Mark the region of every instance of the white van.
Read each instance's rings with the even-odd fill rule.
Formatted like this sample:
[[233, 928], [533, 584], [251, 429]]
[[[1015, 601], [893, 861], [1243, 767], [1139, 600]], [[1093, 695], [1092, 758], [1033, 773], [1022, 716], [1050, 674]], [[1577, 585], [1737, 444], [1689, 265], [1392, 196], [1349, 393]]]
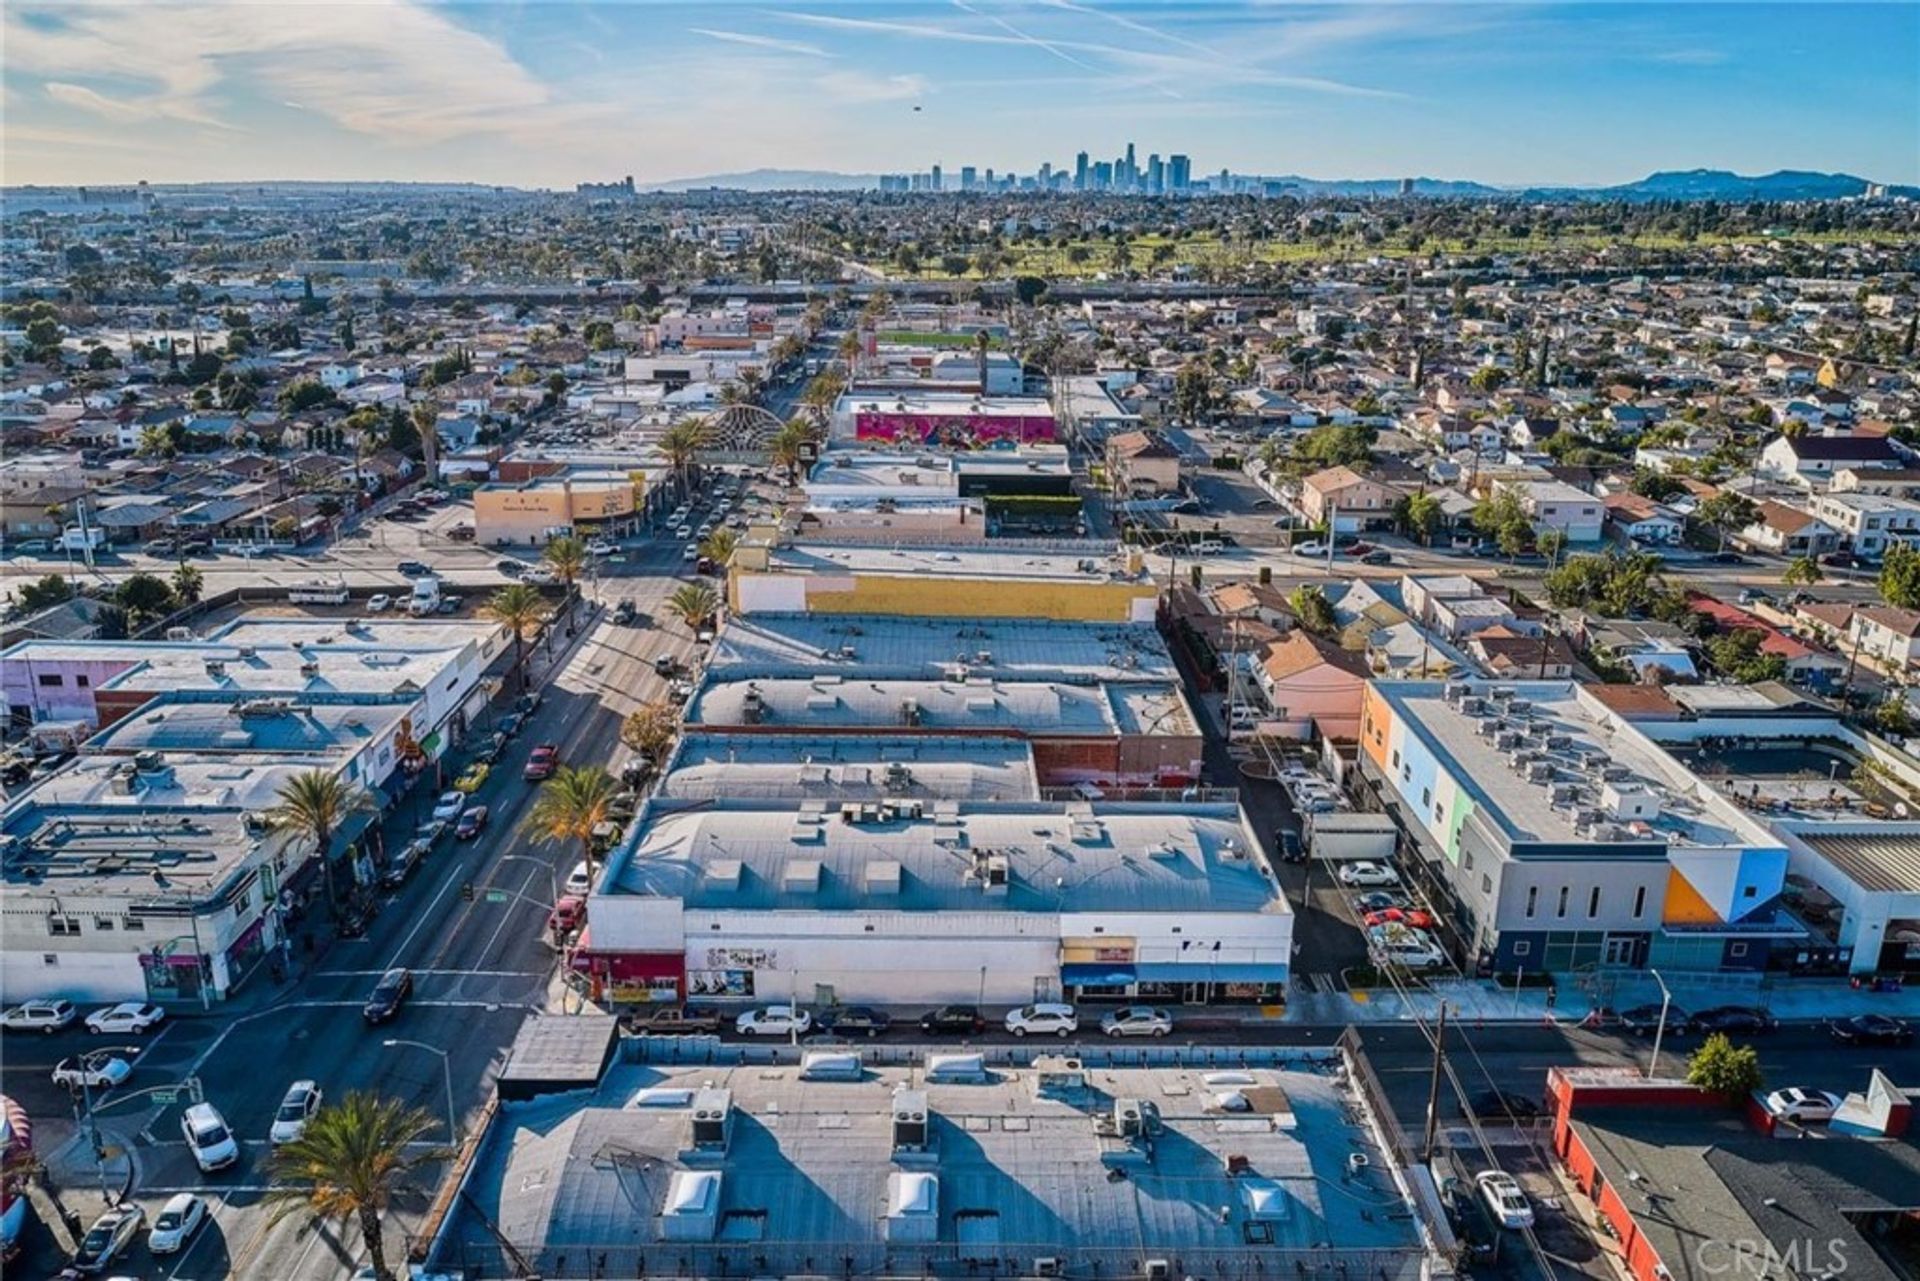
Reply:
[[412, 590], [407, 606], [407, 612], [414, 617], [430, 616], [438, 611], [441, 601], [441, 582], [436, 576], [426, 576], [413, 581]]
[[195, 1162], [203, 1173], [210, 1173], [233, 1166], [239, 1158], [238, 1144], [223, 1117], [213, 1105], [203, 1102], [189, 1107], [182, 1116], [181, 1125], [184, 1137]]
[[1203, 539], [1194, 544], [1193, 551], [1200, 555], [1212, 555], [1224, 552], [1226, 546], [1221, 541], [1210, 539]]

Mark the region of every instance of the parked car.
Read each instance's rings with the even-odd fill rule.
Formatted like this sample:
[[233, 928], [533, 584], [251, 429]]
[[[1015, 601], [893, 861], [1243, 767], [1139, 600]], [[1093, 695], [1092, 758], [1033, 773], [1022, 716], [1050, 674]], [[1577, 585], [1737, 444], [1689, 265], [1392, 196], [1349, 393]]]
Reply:
[[604, 538], [596, 538], [588, 543], [586, 547], [588, 554], [597, 557], [602, 557], [610, 555], [618, 549], [613, 542]]
[[496, 561], [495, 570], [507, 578], [518, 578], [527, 570], [525, 564], [519, 560], [506, 558]]
[[1103, 1033], [1110, 1038], [1127, 1037], [1164, 1037], [1173, 1031], [1173, 1018], [1167, 1010], [1146, 1006], [1125, 1006], [1110, 1012], [1102, 1017], [1100, 1026]]
[[617, 605], [613, 614], [614, 622], [621, 625], [630, 625], [634, 623], [638, 615], [637, 607], [631, 598], [623, 598]]
[[586, 861], [582, 860], [576, 863], [569, 873], [563, 888], [564, 893], [572, 895], [585, 895], [590, 892], [592, 885], [591, 869]]
[[1829, 1121], [1844, 1101], [1840, 1096], [1831, 1092], [1792, 1087], [1770, 1091], [1765, 1100], [1767, 1109], [1781, 1119], [1802, 1123]]
[[373, 614], [384, 613], [391, 608], [393, 601], [392, 595], [385, 593], [376, 593], [368, 598], [366, 607], [368, 613]]
[[432, 812], [432, 818], [437, 821], [452, 822], [457, 820], [466, 806], [466, 795], [459, 791], [449, 791], [440, 796]]
[[886, 1032], [891, 1027], [891, 1017], [884, 1012], [863, 1006], [843, 1006], [823, 1010], [815, 1020], [815, 1026], [822, 1030], [839, 1036], [873, 1038]]
[[722, 1028], [722, 1013], [717, 1007], [696, 1005], [667, 1006], [628, 1015], [625, 1020], [626, 1029], [633, 1034], [665, 1035], [717, 1034]]
[[478, 805], [463, 811], [455, 824], [454, 831], [456, 840], [465, 841], [477, 838], [487, 827], [490, 816], [488, 806]]
[[1871, 1044], [1905, 1046], [1913, 1043], [1914, 1035], [1912, 1027], [1903, 1020], [1880, 1014], [1864, 1014], [1833, 1022], [1830, 1026], [1831, 1037], [1844, 1044]]
[[1064, 1003], [1043, 1002], [1032, 1004], [1010, 1011], [1005, 1017], [1004, 1025], [1007, 1031], [1020, 1038], [1030, 1035], [1053, 1035], [1063, 1038], [1078, 1031], [1079, 1024], [1074, 1007]]
[[416, 830], [416, 840], [423, 848], [423, 853], [429, 853], [451, 830], [451, 825], [443, 820], [434, 819], [420, 825]]
[[1500, 1232], [1485, 1202], [1471, 1184], [1459, 1178], [1449, 1177], [1442, 1181], [1440, 1189], [1442, 1204], [1456, 1237], [1465, 1247], [1469, 1258], [1485, 1263], [1497, 1259], [1500, 1245]]
[[1293, 555], [1301, 557], [1324, 557], [1328, 554], [1329, 548], [1327, 544], [1318, 540], [1311, 540], [1294, 544], [1290, 550]]
[[1394, 890], [1375, 890], [1355, 897], [1352, 901], [1355, 911], [1363, 915], [1370, 913], [1396, 908], [1406, 909], [1412, 907], [1412, 901], [1405, 893]]
[[123, 1034], [144, 1033], [165, 1019], [166, 1011], [158, 1005], [138, 1002], [127, 1002], [97, 1011], [87, 1017], [86, 1025], [90, 1031], [99, 1034]]
[[1541, 1113], [1540, 1105], [1529, 1097], [1508, 1091], [1489, 1090], [1475, 1096], [1472, 1102], [1472, 1112], [1483, 1121], [1503, 1122], [1514, 1121], [1523, 1122], [1535, 1120]]
[[528, 781], [541, 781], [550, 777], [559, 764], [559, 748], [557, 743], [547, 742], [538, 745], [534, 748], [523, 770], [523, 778]]
[[527, 718], [524, 713], [515, 711], [504, 714], [496, 724], [495, 733], [509, 740], [517, 735], [524, 726]]
[[123, 1084], [132, 1074], [132, 1066], [121, 1057], [97, 1054], [72, 1057], [62, 1060], [52, 1072], [53, 1084], [77, 1094], [83, 1090], [104, 1090]]
[[1401, 926], [1374, 926], [1366, 931], [1370, 954], [1380, 963], [1397, 965], [1412, 970], [1422, 970], [1444, 967], [1447, 962], [1447, 955], [1426, 933]]
[[380, 875], [379, 882], [383, 888], [397, 889], [403, 886], [417, 868], [424, 850], [418, 841], [413, 841], [402, 846], [390, 859]]
[[308, 1124], [321, 1105], [324, 1094], [313, 1080], [300, 1080], [293, 1083], [281, 1102], [269, 1131], [269, 1142], [275, 1146], [296, 1141], [303, 1136]]
[[942, 1035], [977, 1035], [985, 1030], [986, 1022], [976, 1007], [963, 1005], [945, 1005], [920, 1017], [919, 1026], [922, 1033]]
[[138, 1205], [126, 1202], [108, 1210], [97, 1218], [84, 1235], [69, 1264], [72, 1271], [81, 1276], [92, 1276], [102, 1273], [127, 1251], [144, 1223], [144, 1212]]
[[1431, 930], [1435, 923], [1431, 914], [1421, 909], [1389, 907], [1367, 914], [1363, 919], [1363, 924], [1368, 927], [1395, 924], [1403, 925], [1415, 930]]
[[30, 1000], [0, 1013], [0, 1028], [9, 1031], [35, 1031], [47, 1034], [58, 1032], [73, 1023], [78, 1016], [78, 1011], [72, 1002], [64, 999]]
[[1369, 861], [1358, 861], [1341, 864], [1336, 875], [1341, 884], [1352, 886], [1385, 886], [1399, 884], [1399, 878], [1391, 868], [1383, 864]]
[[1287, 863], [1297, 863], [1304, 862], [1306, 857], [1299, 834], [1290, 828], [1278, 828], [1275, 835], [1276, 843], [1281, 861]]
[[1385, 549], [1377, 548], [1359, 556], [1360, 563], [1370, 566], [1378, 566], [1391, 564], [1393, 560], [1391, 553]]
[[433, 571], [430, 566], [418, 561], [409, 560], [399, 562], [396, 566], [396, 572], [404, 577], [410, 578], [425, 577], [431, 575]]
[[454, 783], [455, 791], [470, 795], [484, 785], [491, 773], [491, 766], [484, 760], [477, 760], [470, 763]]
[[735, 1021], [735, 1031], [742, 1035], [762, 1036], [804, 1034], [813, 1026], [811, 1016], [805, 1011], [786, 1005], [774, 1005], [742, 1013]]
[[207, 1206], [202, 1198], [192, 1193], [177, 1193], [162, 1206], [148, 1235], [148, 1250], [155, 1255], [177, 1254], [208, 1219]]
[[582, 896], [568, 894], [561, 897], [550, 912], [546, 925], [547, 932], [557, 939], [563, 938], [576, 930], [585, 919], [586, 901]]
[[363, 1006], [363, 1017], [370, 1025], [378, 1025], [393, 1019], [413, 993], [413, 982], [410, 971], [403, 967], [396, 967], [384, 973]]
[[181, 1119], [181, 1128], [191, 1155], [202, 1172], [209, 1173], [235, 1165], [239, 1158], [239, 1146], [224, 1118], [211, 1103], [201, 1102], [187, 1108]]
[[[1627, 1031], [1635, 1035], [1652, 1036], [1661, 1026], [1662, 1006], [1658, 1004], [1645, 1004], [1617, 1012], [1618, 1023]], [[1666, 1009], [1665, 1028], [1666, 1033], [1673, 1034], [1685, 1031], [1691, 1023], [1691, 1017], [1688, 1012], [1677, 1005], [1670, 1005]]]
[[1703, 1033], [1722, 1033], [1738, 1035], [1753, 1035], [1769, 1033], [1779, 1028], [1778, 1020], [1766, 1010], [1748, 1006], [1728, 1005], [1701, 1010], [1693, 1015], [1691, 1030]]
[[1534, 1215], [1530, 1202], [1514, 1177], [1502, 1171], [1488, 1170], [1478, 1174], [1475, 1181], [1484, 1201], [1498, 1223], [1507, 1229], [1522, 1229], [1533, 1226]]

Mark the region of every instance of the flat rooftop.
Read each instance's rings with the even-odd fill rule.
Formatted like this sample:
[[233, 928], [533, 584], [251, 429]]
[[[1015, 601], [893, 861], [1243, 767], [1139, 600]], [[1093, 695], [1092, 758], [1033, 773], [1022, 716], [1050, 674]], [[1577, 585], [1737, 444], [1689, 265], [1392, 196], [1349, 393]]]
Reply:
[[283, 782], [310, 766], [310, 762], [257, 757], [227, 758], [169, 754], [161, 770], [137, 771], [129, 758], [82, 756], [20, 796], [0, 814], [0, 831], [12, 839], [0, 865], [6, 884], [52, 891], [123, 892], [139, 897], [164, 898], [152, 875], [159, 870], [176, 890], [192, 893], [217, 885], [264, 840], [278, 839], [248, 826], [245, 814], [270, 809]]
[[1191, 735], [1199, 732], [1178, 685], [1136, 683], [1120, 686], [970, 677], [966, 680], [867, 680], [835, 673], [806, 678], [736, 679], [706, 683], [686, 710], [688, 724], [801, 729], [916, 727], [925, 730], [995, 730], [1013, 734], [1060, 736]]
[[1011, 738], [914, 736], [874, 737], [704, 733], [684, 734], [654, 795], [662, 799], [693, 800], [733, 798], [831, 801], [900, 799], [949, 800], [1038, 800], [1038, 790], [1030, 747]]
[[730, 619], [711, 648], [707, 670], [715, 675], [802, 676], [831, 671], [871, 679], [922, 679], [953, 675], [963, 665], [969, 672], [1025, 680], [1037, 679], [1165, 682], [1180, 679], [1163, 639], [1150, 624], [1082, 623], [1011, 619], [920, 618], [900, 616], [755, 613]]
[[1920, 893], [1920, 823], [1874, 822], [1832, 825], [1831, 829], [1796, 824], [1791, 830], [1796, 837], [1835, 866], [1852, 881], [1868, 892], [1903, 894]]
[[[633, 837], [611, 860], [610, 893], [681, 899], [688, 908], [825, 911], [884, 906], [896, 911], [1227, 912], [1284, 915], [1289, 910], [1235, 804], [1001, 804], [934, 802], [921, 815], [848, 822], [835, 801], [772, 806], [722, 803], [650, 804], [635, 824]], [[992, 859], [1004, 859], [1006, 893], [988, 894], [981, 874]]]
[[1058, 550], [1037, 551], [1030, 548], [999, 549], [966, 547], [910, 549], [887, 545], [793, 544], [772, 549], [769, 566], [777, 572], [841, 575], [855, 572], [878, 575], [1026, 581], [1047, 580], [1079, 582], [1134, 581], [1151, 587], [1144, 575], [1128, 575], [1113, 544], [1103, 542], [1061, 543]]
[[[1450, 772], [1513, 843], [1601, 843], [1600, 835], [1576, 830], [1580, 813], [1607, 809], [1607, 794], [1649, 793], [1659, 804], [1657, 818], [1617, 822], [1610, 843], [1643, 839], [1670, 848], [1781, 848], [1781, 842], [1662, 749], [1630, 727], [1617, 728], [1605, 706], [1583, 695], [1574, 682], [1377, 682], [1374, 688], [1436, 753]], [[1545, 763], [1546, 777], [1534, 781], [1516, 761], [1522, 752], [1530, 763]], [[1450, 701], [1443, 692], [1453, 685], [1467, 690], [1465, 698]], [[1512, 692], [1511, 700], [1495, 699], [1494, 691]]]
[[[1277, 1275], [1306, 1271], [1412, 1281], [1425, 1258], [1417, 1218], [1378, 1133], [1333, 1061], [1302, 1054], [1292, 1067], [1236, 1069], [1228, 1086], [1198, 1068], [1094, 1068], [1078, 1092], [1043, 1092], [1032, 1068], [995, 1069], [980, 1083], [927, 1083], [916, 1066], [869, 1067], [858, 1081], [808, 1081], [795, 1066], [615, 1066], [591, 1097], [560, 1096], [503, 1105], [466, 1185], [473, 1204], [456, 1209], [437, 1263], [453, 1265], [498, 1257], [491, 1225], [542, 1275], [576, 1275], [582, 1262], [609, 1250], [610, 1274], [631, 1274], [638, 1259], [690, 1258], [693, 1275], [795, 1275], [824, 1268], [834, 1275], [985, 1275], [988, 1257], [1015, 1276], [1031, 1275], [1036, 1258], [1065, 1258], [1079, 1275], [1134, 1276], [1145, 1257], [1178, 1257], [1183, 1273], [1242, 1277], [1255, 1262]], [[898, 1089], [924, 1090], [929, 1151], [893, 1159], [892, 1110]], [[692, 1151], [693, 1095], [708, 1089], [727, 1091], [731, 1124], [724, 1152]], [[689, 1240], [666, 1237], [672, 1204], [702, 1175], [715, 1175]], [[1147, 1138], [1120, 1138], [1110, 1125], [1116, 1099], [1140, 1099], [1157, 1118]], [[1256, 1110], [1228, 1114], [1217, 1103], [1222, 1090], [1239, 1090]], [[1354, 1153], [1367, 1157], [1367, 1173], [1349, 1178], [1346, 1164]], [[922, 1240], [905, 1241], [901, 1216], [916, 1219]], [[906, 1179], [922, 1198], [899, 1195]]]
[[811, 470], [806, 481], [809, 490], [854, 488], [925, 489], [932, 496], [951, 496], [957, 490], [957, 476], [952, 457], [885, 453], [827, 451]]
[[985, 396], [970, 392], [948, 393], [881, 392], [855, 392], [844, 394], [835, 407], [835, 414], [905, 414], [969, 418], [976, 417], [1033, 416], [1051, 418], [1054, 413], [1049, 402], [1041, 397]]
[[482, 620], [446, 620], [399, 618], [268, 618], [241, 617], [203, 639], [229, 645], [261, 647], [324, 646], [419, 650], [432, 649], [460, 649], [473, 644], [505, 643], [505, 630], [500, 625]]
[[392, 731], [408, 712], [408, 704], [319, 703], [296, 697], [253, 698], [230, 702], [180, 700], [169, 697], [153, 700], [88, 740], [88, 750], [109, 753], [132, 753], [151, 750], [213, 754], [258, 753], [328, 759], [347, 757]]
[[243, 657], [238, 646], [200, 644], [143, 653], [134, 665], [98, 687], [104, 689], [159, 690], [221, 694], [276, 693], [321, 698], [331, 695], [415, 699], [445, 672], [454, 654], [450, 650], [352, 649], [345, 650], [274, 648], [255, 648]]

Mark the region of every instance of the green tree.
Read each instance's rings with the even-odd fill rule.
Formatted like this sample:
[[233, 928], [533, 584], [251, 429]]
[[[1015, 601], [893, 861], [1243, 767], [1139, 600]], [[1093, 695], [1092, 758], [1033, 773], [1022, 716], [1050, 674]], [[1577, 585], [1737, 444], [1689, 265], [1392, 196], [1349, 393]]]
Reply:
[[680, 719], [678, 712], [670, 703], [657, 700], [642, 705], [624, 719], [620, 734], [622, 743], [650, 761], [660, 761], [679, 733]]
[[1657, 502], [1665, 502], [1676, 496], [1686, 492], [1686, 485], [1680, 478], [1649, 468], [1636, 468], [1629, 486], [1630, 492]]
[[1218, 404], [1218, 384], [1213, 371], [1201, 362], [1193, 361], [1182, 367], [1175, 376], [1171, 405], [1177, 419], [1188, 422], [1199, 422], [1211, 418]]
[[301, 379], [291, 383], [280, 391], [277, 402], [282, 412], [294, 414], [335, 403], [336, 398], [334, 392], [315, 379]]
[[565, 590], [566, 609], [570, 618], [574, 607], [575, 586], [578, 578], [585, 569], [589, 559], [585, 543], [575, 536], [564, 536], [550, 540], [543, 552], [543, 559], [561, 579]]
[[1701, 524], [1717, 532], [1719, 549], [1724, 551], [1728, 535], [1755, 523], [1759, 518], [1759, 508], [1751, 498], [1730, 490], [1721, 490], [1702, 502], [1695, 511], [1695, 517]]
[[1533, 524], [1516, 490], [1502, 487], [1477, 505], [1472, 516], [1473, 524], [1482, 534], [1495, 542], [1501, 553], [1511, 560], [1519, 555], [1533, 539]]
[[1288, 606], [1305, 630], [1320, 635], [1329, 635], [1336, 629], [1337, 621], [1332, 606], [1321, 587], [1316, 584], [1304, 584], [1292, 590], [1287, 599]]
[[718, 527], [701, 543], [699, 551], [701, 555], [713, 561], [718, 565], [725, 566], [731, 558], [739, 540], [735, 531], [724, 527]]
[[64, 602], [73, 598], [75, 590], [66, 578], [58, 574], [47, 574], [36, 581], [24, 584], [19, 590], [19, 597], [22, 607], [30, 612], [36, 612]]
[[705, 583], [687, 583], [676, 589], [665, 602], [666, 609], [684, 622], [690, 630], [697, 632], [712, 624], [717, 615], [720, 603], [717, 593]]
[[330, 770], [311, 769], [292, 776], [279, 786], [274, 807], [269, 812], [269, 823], [302, 839], [311, 841], [321, 864], [330, 911], [337, 915], [340, 905], [335, 879], [332, 845], [334, 836], [354, 814], [372, 809], [373, 803], [367, 793]]
[[658, 439], [657, 446], [674, 472], [677, 487], [682, 494], [686, 494], [690, 481], [690, 472], [695, 459], [706, 446], [707, 426], [704, 420], [698, 417], [682, 419], [670, 425]]
[[200, 600], [203, 588], [203, 575], [198, 568], [182, 559], [171, 577], [171, 589], [175, 603], [182, 607], [192, 605]]
[[1762, 1087], [1764, 1078], [1757, 1051], [1749, 1046], [1735, 1047], [1725, 1034], [1715, 1033], [1707, 1038], [1689, 1058], [1686, 1079], [1689, 1083], [1731, 1101], [1742, 1100]]
[[1708, 656], [1716, 671], [1726, 678], [1740, 684], [1752, 684], [1762, 681], [1783, 679], [1785, 673], [1785, 662], [1781, 656], [1765, 654], [1762, 650], [1766, 634], [1759, 629], [1741, 628], [1714, 636], [1707, 644]]
[[805, 460], [807, 451], [813, 443], [813, 432], [803, 423], [796, 421], [785, 424], [769, 443], [770, 462], [785, 473], [789, 488], [797, 482], [798, 470]]
[[1920, 550], [1900, 541], [1889, 545], [1884, 555], [1878, 581], [1879, 594], [1886, 603], [1905, 609], [1920, 609]]
[[165, 615], [173, 605], [173, 591], [167, 582], [155, 575], [143, 572], [132, 575], [120, 583], [114, 594], [115, 602], [127, 611], [130, 621], [136, 629], [145, 622]]
[[1816, 558], [1810, 554], [1797, 557], [1788, 564], [1782, 574], [1782, 583], [1789, 586], [1809, 586], [1819, 583], [1825, 577]]
[[376, 1281], [395, 1281], [395, 1273], [388, 1261], [380, 1218], [404, 1180], [413, 1170], [447, 1158], [447, 1150], [421, 1148], [416, 1142], [437, 1124], [423, 1111], [365, 1091], [350, 1091], [312, 1116], [300, 1138], [274, 1148], [267, 1164], [273, 1184], [263, 1198], [274, 1207], [269, 1226], [303, 1211], [344, 1224], [357, 1222]]
[[1537, 551], [1551, 564], [1556, 563], [1568, 544], [1568, 537], [1564, 529], [1550, 528], [1539, 534], [1536, 540]]
[[534, 829], [544, 839], [556, 842], [577, 841], [591, 877], [595, 852], [592, 838], [594, 829], [606, 820], [610, 801], [619, 789], [617, 782], [602, 767], [591, 765], [579, 767], [561, 767], [543, 785], [529, 815]]
[[136, 455], [143, 458], [170, 459], [176, 455], [177, 449], [171, 435], [165, 427], [160, 425], [150, 425], [140, 429], [136, 450]]
[[1038, 276], [1022, 275], [1016, 278], [1014, 284], [1015, 296], [1022, 305], [1032, 306], [1047, 292], [1048, 282]]
[[537, 588], [525, 583], [514, 583], [503, 587], [494, 593], [482, 610], [484, 616], [506, 627], [514, 639], [514, 665], [522, 690], [526, 688], [527, 676], [524, 664], [524, 646], [530, 635], [536, 632], [546, 617], [546, 601]]

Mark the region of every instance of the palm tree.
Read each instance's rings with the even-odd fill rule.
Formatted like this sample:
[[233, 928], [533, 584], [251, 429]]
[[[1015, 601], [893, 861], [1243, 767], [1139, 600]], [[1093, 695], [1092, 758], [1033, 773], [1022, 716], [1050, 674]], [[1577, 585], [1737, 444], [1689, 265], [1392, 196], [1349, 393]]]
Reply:
[[519, 675], [521, 690], [526, 689], [527, 677], [524, 665], [524, 646], [529, 633], [537, 629], [546, 617], [546, 600], [535, 587], [524, 583], [514, 583], [503, 587], [492, 596], [482, 610], [483, 615], [507, 627], [513, 637], [515, 648], [514, 666]]
[[578, 840], [591, 879], [594, 852], [593, 832], [607, 817], [608, 806], [620, 787], [615, 779], [598, 765], [577, 767], [562, 767], [543, 784], [530, 814], [534, 829], [545, 839], [557, 842]]
[[573, 611], [575, 581], [587, 565], [588, 555], [584, 541], [570, 535], [553, 539], [547, 544], [543, 554], [545, 560], [562, 580], [565, 588], [565, 603], [570, 619]]
[[192, 605], [200, 599], [203, 586], [203, 574], [194, 566], [181, 559], [171, 578], [172, 591], [177, 602], [182, 606]]
[[715, 529], [701, 544], [700, 553], [722, 567], [729, 561], [739, 541], [737, 533], [724, 527]]
[[1788, 586], [1803, 585], [1811, 586], [1822, 581], [1824, 575], [1816, 559], [1811, 555], [1802, 555], [1790, 562], [1783, 572], [1782, 582]]
[[339, 775], [324, 769], [310, 769], [288, 779], [278, 788], [276, 804], [269, 813], [270, 822], [276, 827], [313, 841], [321, 861], [330, 911], [337, 915], [339, 906], [331, 851], [333, 836], [352, 814], [371, 808], [372, 801], [365, 791], [347, 782]]
[[420, 439], [426, 483], [430, 485], [437, 483], [437, 462], [438, 440], [437, 435], [438, 405], [431, 401], [422, 401], [414, 406], [412, 412], [412, 422]]
[[718, 612], [719, 599], [712, 587], [699, 583], [687, 583], [678, 588], [665, 602], [666, 609], [684, 621], [689, 628], [696, 632], [711, 624]]
[[416, 1168], [447, 1158], [446, 1149], [416, 1150], [414, 1143], [438, 1124], [422, 1110], [365, 1091], [352, 1091], [313, 1116], [300, 1138], [274, 1149], [268, 1164], [274, 1183], [264, 1198], [274, 1209], [268, 1226], [306, 1210], [316, 1217], [358, 1222], [376, 1281], [396, 1281], [388, 1262], [380, 1219], [404, 1177]]
[[814, 442], [813, 433], [806, 425], [796, 420], [785, 425], [772, 439], [769, 445], [770, 459], [773, 465], [785, 471], [789, 488], [797, 482], [798, 469], [805, 460], [806, 451]]
[[694, 460], [706, 444], [706, 424], [702, 418], [688, 418], [670, 425], [659, 438], [658, 447], [673, 469], [680, 492], [686, 494], [688, 487], [688, 475]]

